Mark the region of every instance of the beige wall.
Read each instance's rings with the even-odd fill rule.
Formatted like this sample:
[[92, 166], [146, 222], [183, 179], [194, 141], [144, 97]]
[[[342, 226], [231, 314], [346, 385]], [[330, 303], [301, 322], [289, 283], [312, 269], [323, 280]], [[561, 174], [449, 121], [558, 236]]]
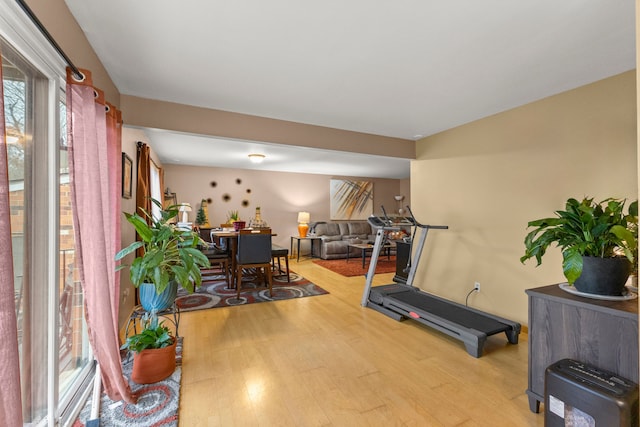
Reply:
[[551, 248], [537, 269], [534, 261], [523, 265], [518, 261], [524, 250], [523, 241], [528, 221], [553, 215], [554, 210], [562, 208], [567, 198], [589, 196], [601, 199], [608, 197], [626, 197], [635, 201], [638, 193], [636, 150], [636, 91], [635, 70], [447, 131], [419, 141], [417, 145], [417, 160], [411, 164], [411, 188], [414, 212], [421, 222], [449, 225], [449, 231], [431, 231], [415, 283], [426, 290], [462, 303], [476, 280], [481, 283], [481, 293], [470, 296], [469, 305], [527, 324], [527, 308], [526, 289], [564, 281], [559, 250]]
[[122, 100], [122, 109], [127, 112], [127, 124], [133, 126], [165, 129], [190, 133], [299, 146], [413, 159], [415, 158], [415, 141], [311, 125], [248, 115], [123, 95]]
[[[122, 152], [126, 153], [132, 160], [133, 164], [132, 177], [132, 197], [129, 199], [122, 198], [121, 212], [133, 213], [136, 208], [136, 190], [137, 168], [137, 141], [141, 141], [148, 144], [149, 140], [144, 132], [140, 130], [124, 127], [122, 134]], [[119, 326], [124, 326], [135, 304], [134, 290], [129, 279], [129, 270], [124, 268], [121, 272], [120, 306], [119, 319]], [[122, 247], [125, 247], [135, 240], [135, 228], [125, 220], [124, 215], [122, 215], [121, 237]], [[155, 153], [151, 149], [151, 157], [158, 166], [163, 167]], [[123, 263], [130, 264], [133, 260], [133, 254], [124, 259]]]
[[[335, 176], [278, 172], [270, 172], [250, 170], [172, 165], [165, 165], [165, 185], [175, 192], [179, 203], [190, 203], [193, 209], [188, 218], [193, 222], [201, 200], [211, 198], [213, 202], [208, 205], [209, 221], [213, 225], [224, 223], [230, 210], [239, 210], [241, 219], [248, 222], [255, 214], [255, 208], [260, 207], [263, 218], [278, 236], [274, 237], [274, 243], [286, 247], [290, 246], [290, 236], [297, 235], [297, 213], [304, 210], [310, 212], [311, 221], [329, 221], [329, 182], [331, 178], [345, 178]], [[374, 211], [379, 214], [381, 204], [393, 210], [396, 203], [392, 196], [399, 194], [402, 180], [388, 179], [370, 179], [374, 185]], [[228, 202], [223, 201], [222, 196], [226, 193], [232, 197]], [[249, 207], [242, 208], [242, 200], [249, 200]], [[241, 179], [241, 184], [236, 184], [236, 179]], [[216, 187], [211, 186], [212, 181], [216, 181]], [[360, 180], [368, 178], [354, 178]]]
[[120, 94], [101, 62], [88, 42], [84, 34], [67, 7], [64, 0], [26, 0], [27, 4], [60, 46], [76, 67], [91, 70], [94, 86], [104, 91], [106, 100], [120, 109]]

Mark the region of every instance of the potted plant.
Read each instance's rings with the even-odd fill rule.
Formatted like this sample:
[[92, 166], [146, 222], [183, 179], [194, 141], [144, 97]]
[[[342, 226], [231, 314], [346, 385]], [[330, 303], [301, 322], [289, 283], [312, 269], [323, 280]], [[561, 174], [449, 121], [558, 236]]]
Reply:
[[228, 212], [228, 222], [233, 224], [234, 230], [237, 231], [245, 227], [246, 223], [245, 221], [241, 221], [239, 217], [239, 213], [237, 210], [233, 210]]
[[[157, 219], [141, 208], [144, 218], [136, 213], [131, 214], [125, 213], [126, 220], [133, 225], [141, 239], [124, 248], [116, 254], [115, 259], [119, 260], [140, 248], [144, 248], [144, 254], [135, 258], [130, 267], [130, 278], [133, 285], [139, 288], [141, 304], [146, 311], [161, 311], [171, 306], [175, 300], [178, 284], [190, 293], [202, 283], [200, 268], [211, 267], [207, 257], [198, 249], [198, 245], [206, 245], [197, 232], [179, 227], [169, 221], [178, 215], [180, 205], [173, 205], [163, 209], [161, 203], [152, 198], [153, 203], [160, 208], [160, 215]], [[128, 266], [123, 264], [118, 270]]]
[[530, 221], [527, 226], [535, 228], [526, 235], [524, 242], [526, 251], [519, 261], [523, 262], [535, 256], [538, 266], [549, 245], [554, 244], [562, 249], [563, 260], [563, 271], [568, 283], [574, 285], [578, 291], [606, 295], [622, 295], [625, 283], [628, 278], [637, 250], [638, 201], [634, 201], [629, 206], [626, 215], [624, 211], [626, 200], [622, 199], [609, 198], [597, 203], [586, 197], [581, 201], [571, 198], [567, 200], [565, 210], [557, 210], [554, 217]]
[[159, 325], [157, 315], [146, 313], [142, 320], [143, 330], [139, 333], [128, 337], [120, 349], [126, 349], [134, 352], [131, 380], [139, 384], [146, 384], [158, 382], [168, 377], [174, 372], [176, 365], [176, 349], [177, 339], [173, 337], [168, 328], [161, 323]]

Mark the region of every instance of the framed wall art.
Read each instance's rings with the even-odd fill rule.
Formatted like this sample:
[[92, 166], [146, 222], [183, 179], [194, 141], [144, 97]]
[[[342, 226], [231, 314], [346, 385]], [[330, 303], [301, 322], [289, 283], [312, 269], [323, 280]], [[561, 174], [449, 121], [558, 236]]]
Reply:
[[330, 179], [330, 220], [366, 220], [373, 212], [373, 183], [369, 181], [360, 181], [340, 179]]
[[129, 200], [132, 196], [132, 170], [133, 172], [132, 162], [131, 158], [125, 153], [123, 151], [122, 156], [122, 197]]

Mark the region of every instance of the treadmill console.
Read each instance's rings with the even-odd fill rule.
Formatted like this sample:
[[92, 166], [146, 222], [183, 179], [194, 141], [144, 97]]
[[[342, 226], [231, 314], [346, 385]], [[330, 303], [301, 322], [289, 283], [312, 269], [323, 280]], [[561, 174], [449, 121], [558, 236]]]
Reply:
[[380, 228], [390, 225], [387, 223], [379, 217], [373, 215], [368, 218], [368, 222], [374, 227], [376, 228]]

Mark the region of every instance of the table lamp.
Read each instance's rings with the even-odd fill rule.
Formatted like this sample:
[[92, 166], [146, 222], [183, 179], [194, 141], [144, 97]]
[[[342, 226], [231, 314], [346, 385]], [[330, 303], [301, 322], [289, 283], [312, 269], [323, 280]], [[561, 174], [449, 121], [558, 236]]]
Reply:
[[182, 214], [181, 221], [183, 223], [188, 223], [188, 214], [192, 209], [189, 203], [184, 203], [180, 206], [179, 210]]
[[309, 227], [310, 216], [309, 212], [299, 212], [298, 215], [298, 223], [299, 237], [303, 238], [307, 236], [307, 234]]

